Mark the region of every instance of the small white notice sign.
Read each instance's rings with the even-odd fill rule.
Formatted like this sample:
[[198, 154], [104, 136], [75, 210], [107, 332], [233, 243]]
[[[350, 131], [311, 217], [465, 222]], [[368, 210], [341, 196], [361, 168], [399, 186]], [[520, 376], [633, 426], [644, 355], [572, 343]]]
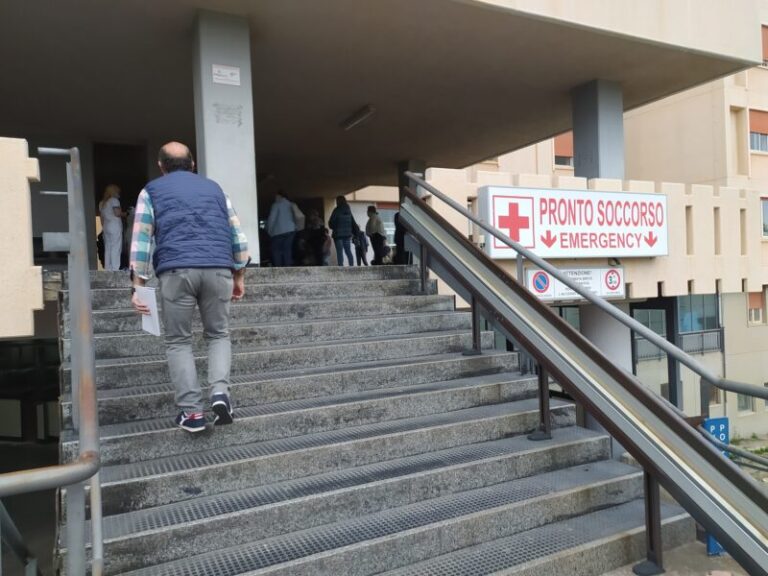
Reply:
[[[597, 295], [609, 299], [623, 299], [625, 295], [624, 268], [620, 267], [612, 267], [610, 268], [560, 268], [561, 272], [580, 287], [585, 288]], [[526, 269], [526, 284], [529, 290], [541, 300], [546, 301], [558, 301], [563, 300], [570, 301], [583, 299], [580, 295], [553, 277], [545, 271], [537, 268]]]
[[156, 292], [154, 288], [136, 286], [136, 294], [141, 302], [149, 307], [150, 313], [146, 315], [142, 315], [142, 329], [147, 332], [156, 336], [160, 336], [161, 334]]
[[212, 77], [213, 83], [236, 86], [241, 86], [241, 74], [240, 67], [231, 66], [216, 64], [212, 64]]

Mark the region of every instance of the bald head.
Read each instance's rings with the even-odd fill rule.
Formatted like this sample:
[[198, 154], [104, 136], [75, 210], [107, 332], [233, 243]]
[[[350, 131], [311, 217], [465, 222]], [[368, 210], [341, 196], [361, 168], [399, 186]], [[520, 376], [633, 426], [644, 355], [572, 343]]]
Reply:
[[181, 143], [173, 141], [168, 143], [161, 147], [158, 157], [158, 165], [162, 173], [165, 174], [176, 171], [193, 171], [195, 166], [192, 155], [188, 147]]

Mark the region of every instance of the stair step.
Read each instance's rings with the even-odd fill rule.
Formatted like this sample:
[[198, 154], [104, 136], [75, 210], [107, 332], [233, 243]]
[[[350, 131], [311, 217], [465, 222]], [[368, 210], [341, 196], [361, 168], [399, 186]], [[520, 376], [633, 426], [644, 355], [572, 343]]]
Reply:
[[[479, 376], [517, 370], [517, 353], [489, 350], [478, 356], [465, 356], [457, 353], [401, 360], [397, 359], [370, 363], [356, 363], [280, 372], [267, 372], [232, 377], [230, 391], [238, 404], [247, 406], [346, 394], [457, 379], [473, 375]], [[137, 420], [165, 417], [176, 410], [172, 385], [167, 382], [161, 384], [105, 390], [100, 390], [98, 396], [100, 424], [106, 425]], [[71, 397], [65, 394], [61, 400], [64, 428], [71, 428]], [[207, 397], [208, 387], [203, 387], [204, 393]]]
[[[269, 371], [326, 366], [358, 362], [409, 358], [462, 351], [472, 347], [471, 335], [465, 331], [445, 331], [441, 332], [426, 332], [415, 336], [411, 335], [353, 339], [326, 343], [306, 344], [255, 349], [233, 349], [232, 375]], [[169, 381], [169, 375], [165, 355], [132, 358], [96, 360], [96, 380], [99, 389], [104, 389], [143, 385]], [[62, 379], [65, 393], [69, 391], [71, 379], [71, 365], [64, 363], [62, 367]], [[195, 358], [200, 380], [205, 378], [208, 357], [199, 356]], [[486, 332], [482, 334], [483, 348], [491, 348], [494, 343], [494, 333]]]
[[[259, 324], [311, 320], [337, 319], [433, 312], [445, 312], [454, 310], [454, 300], [453, 296], [437, 295], [398, 295], [385, 297], [327, 300], [321, 303], [313, 302], [293, 302], [233, 303], [230, 308], [230, 326], [251, 326]], [[141, 317], [130, 308], [116, 310], [97, 310], [93, 312], [95, 334], [141, 331]], [[63, 337], [69, 338], [69, 314], [63, 312]], [[197, 310], [193, 320], [193, 327], [198, 330], [202, 327]]]
[[[367, 280], [402, 279], [419, 279], [419, 270], [418, 266], [388, 265], [386, 266], [351, 267], [342, 267], [330, 266], [278, 268], [274, 267], [260, 268], [247, 268], [245, 277], [247, 283], [276, 283], [292, 281], [303, 282], [320, 282], [337, 281], [341, 279]], [[90, 276], [92, 289], [130, 287], [129, 274], [124, 271], [92, 271]], [[67, 274], [64, 273], [64, 287], [67, 287]], [[156, 284], [156, 280], [149, 283]]]
[[[546, 574], [567, 574], [577, 576], [595, 576], [645, 558], [645, 536], [644, 503], [639, 499], [630, 502], [540, 527], [509, 537], [467, 548], [403, 568], [387, 572], [382, 576], [436, 576], [497, 575], [540, 576]], [[695, 536], [695, 526], [692, 518], [679, 507], [663, 503], [661, 507], [662, 525], [662, 544], [665, 549], [675, 548], [693, 540]]]
[[[269, 284], [265, 283], [246, 285], [246, 290], [242, 302], [286, 301], [315, 302], [320, 302], [331, 299], [348, 299], [360, 297], [382, 297], [394, 295], [410, 295], [423, 294], [420, 279], [384, 279], [382, 280], [348, 280], [319, 283], [286, 282]], [[120, 288], [112, 288], [96, 289], [91, 291], [92, 308], [96, 310], [113, 309], [125, 309], [131, 307], [130, 286]], [[69, 290], [61, 290], [62, 308], [69, 311]], [[426, 293], [436, 294], [436, 281], [428, 281]]]
[[323, 575], [367, 576], [462, 548], [534, 528], [556, 520], [627, 502], [642, 495], [642, 472], [615, 461], [602, 461], [506, 482], [492, 486], [449, 495], [239, 546], [219, 550], [127, 573], [133, 576], [179, 576], [183, 574], [234, 576], [238, 574]]
[[[527, 399], [518, 401], [471, 408], [446, 413], [372, 424], [237, 446], [229, 446], [216, 450], [171, 456], [154, 460], [102, 467], [101, 475], [105, 515], [113, 514], [176, 502], [202, 496], [231, 491], [424, 453], [528, 432], [539, 426], [538, 400]], [[554, 399], [552, 403], [552, 420], [555, 427], [573, 426], [575, 422], [575, 410], [572, 404]], [[191, 443], [198, 439], [185, 437]]]
[[[454, 312], [438, 312], [434, 313], [412, 314], [405, 316], [393, 316], [305, 321], [290, 323], [283, 322], [230, 328], [231, 346], [239, 348], [264, 347], [345, 340], [352, 337], [367, 338], [378, 336], [405, 335], [428, 332], [472, 329], [470, 313]], [[124, 332], [98, 335], [93, 339], [96, 358], [126, 358], [152, 355], [164, 347], [164, 338], [140, 331], [134, 332]], [[197, 354], [204, 353], [206, 345], [201, 328], [193, 333], [193, 346]], [[63, 339], [62, 360], [70, 361], [71, 339]]]
[[[533, 397], [537, 388], [537, 379], [513, 373], [503, 373], [497, 375], [472, 377], [449, 381], [358, 393], [236, 408], [234, 425], [214, 427], [211, 415], [206, 431], [195, 435], [193, 439], [173, 424], [174, 412], [170, 412], [163, 418], [102, 426], [100, 446], [102, 464], [128, 463], [205, 450], [216, 450], [229, 446], [233, 446], [405, 418], [410, 418], [451, 411], [499, 402], [503, 399], [515, 400]], [[61, 441], [62, 459], [68, 463], [78, 457], [78, 444], [72, 431], [63, 431]]]
[[104, 518], [105, 555], [107, 573], [115, 573], [195, 555], [207, 548], [225, 548], [442, 496], [608, 458], [610, 445], [608, 436], [573, 427], [555, 430], [551, 442], [532, 442], [521, 436], [451, 449], [250, 489]]

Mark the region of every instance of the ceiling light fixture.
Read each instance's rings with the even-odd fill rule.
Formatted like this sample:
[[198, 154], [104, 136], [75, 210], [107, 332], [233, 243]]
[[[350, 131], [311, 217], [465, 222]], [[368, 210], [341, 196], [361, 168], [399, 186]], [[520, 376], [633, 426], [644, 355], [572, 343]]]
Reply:
[[369, 104], [356, 111], [350, 116], [341, 122], [340, 126], [344, 131], [348, 131], [370, 119], [376, 113], [376, 108]]

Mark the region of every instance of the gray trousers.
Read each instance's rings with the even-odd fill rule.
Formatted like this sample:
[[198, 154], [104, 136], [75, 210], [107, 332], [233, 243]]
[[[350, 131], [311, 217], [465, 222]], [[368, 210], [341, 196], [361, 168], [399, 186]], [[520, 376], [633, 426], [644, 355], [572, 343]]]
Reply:
[[175, 269], [161, 274], [159, 278], [165, 334], [166, 350], [171, 380], [174, 386], [177, 406], [189, 413], [203, 411], [203, 398], [197, 375], [192, 346], [192, 320], [195, 308], [199, 306], [208, 352], [208, 383], [211, 388], [211, 395], [222, 392], [228, 392], [231, 364], [231, 346], [229, 332], [229, 312], [233, 286], [232, 270], [227, 269]]

